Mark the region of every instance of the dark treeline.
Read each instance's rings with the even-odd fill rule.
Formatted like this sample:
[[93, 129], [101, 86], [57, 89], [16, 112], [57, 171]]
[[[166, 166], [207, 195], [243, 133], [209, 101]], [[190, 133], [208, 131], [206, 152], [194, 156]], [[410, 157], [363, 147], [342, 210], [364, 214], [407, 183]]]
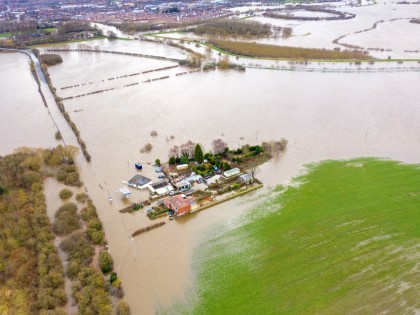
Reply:
[[72, 20], [72, 21], [65, 22], [58, 26], [57, 30], [53, 32], [40, 28], [36, 21], [12, 22], [0, 22], [0, 32], [10, 32], [15, 45], [32, 45], [50, 43], [61, 42], [79, 39], [84, 39], [93, 36], [95, 37], [104, 35], [98, 27], [92, 27], [90, 22], [86, 21], [76, 21]]
[[213, 39], [208, 43], [223, 50], [234, 54], [252, 57], [288, 59], [301, 60], [353, 60], [357, 59], [364, 60], [371, 59], [371, 57], [359, 51], [352, 51], [348, 50], [344, 51], [336, 50], [316, 49], [282, 46], [270, 45], [235, 41], [217, 40]]
[[181, 25], [177, 23], [168, 23], [164, 24], [160, 23], [139, 23], [125, 22], [120, 24], [114, 23], [110, 23], [110, 25], [114, 26], [123, 32], [131, 34], [138, 32], [156, 31], [163, 30], [171, 28], [179, 27]]
[[15, 21], [0, 21], [0, 33], [8, 32], [12, 33], [25, 32], [35, 30], [38, 28], [37, 22], [34, 20], [30, 20], [26, 21], [19, 22]]
[[234, 20], [228, 19], [213, 19], [207, 21], [203, 24], [198, 26], [191, 30], [196, 34], [201, 35], [224, 36], [254, 37], [263, 37], [271, 35], [271, 25], [258, 22], [254, 21]]
[[0, 302], [2, 313], [9, 314], [24, 313], [28, 314], [51, 313], [63, 313], [62, 308], [67, 301], [64, 286], [63, 268], [53, 243], [54, 236], [51, 231], [51, 225], [46, 213], [46, 205], [43, 190], [43, 179], [54, 174], [59, 166], [74, 164], [75, 147], [69, 148], [58, 147], [55, 151], [43, 150], [34, 150], [23, 148], [10, 155], [0, 157], [0, 293]]
[[68, 22], [64, 23], [58, 27], [58, 33], [61, 34], [78, 32], [89, 31], [100, 31], [96, 28], [92, 27], [90, 22], [86, 21], [73, 20]]

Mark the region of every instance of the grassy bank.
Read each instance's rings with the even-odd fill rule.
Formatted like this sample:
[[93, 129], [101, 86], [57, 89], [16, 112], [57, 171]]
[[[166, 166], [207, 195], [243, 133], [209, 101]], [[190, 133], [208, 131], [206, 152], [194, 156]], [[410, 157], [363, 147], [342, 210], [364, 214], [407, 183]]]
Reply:
[[225, 52], [239, 56], [262, 58], [282, 59], [305, 60], [368, 60], [373, 58], [360, 52], [331, 50], [307, 48], [280, 46], [245, 42], [221, 40], [212, 39], [208, 42], [212, 47], [220, 51]]
[[[420, 227], [420, 165], [405, 165], [394, 162], [369, 159], [358, 159], [349, 161], [329, 161], [311, 168], [309, 173], [298, 178], [299, 186], [292, 187], [250, 212], [242, 225], [227, 231], [199, 246], [196, 253], [194, 266], [198, 274], [198, 289], [195, 293], [195, 304], [184, 306], [177, 305], [172, 311], [200, 314], [311, 314], [315, 313], [340, 314], [352, 310], [356, 313], [403, 313], [419, 307], [418, 300], [420, 277], [418, 270]], [[271, 211], [266, 215], [261, 213]]]

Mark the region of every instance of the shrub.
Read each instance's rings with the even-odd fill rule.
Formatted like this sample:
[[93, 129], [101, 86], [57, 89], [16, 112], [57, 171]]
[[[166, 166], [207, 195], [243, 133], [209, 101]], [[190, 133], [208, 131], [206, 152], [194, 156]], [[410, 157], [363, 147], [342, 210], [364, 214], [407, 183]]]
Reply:
[[100, 223], [99, 219], [96, 218], [89, 221], [88, 224], [86, 232], [89, 238], [94, 244], [101, 245], [105, 244], [105, 236], [103, 231], [101, 221]]
[[153, 130], [150, 134], [151, 136], [156, 137], [158, 134], [156, 130]]
[[124, 301], [120, 301], [117, 305], [116, 310], [116, 315], [130, 315], [131, 313], [128, 304]]
[[232, 185], [232, 189], [235, 190], [240, 188], [242, 186], [240, 184], [236, 183]]
[[140, 151], [142, 153], [147, 153], [151, 151], [153, 147], [151, 143], [147, 143]]
[[103, 273], [107, 273], [112, 270], [113, 266], [113, 261], [111, 255], [106, 251], [101, 251], [99, 257], [99, 267], [102, 271]]
[[88, 222], [93, 219], [97, 218], [97, 214], [96, 209], [91, 200], [89, 198], [88, 200], [88, 205], [85, 207], [81, 209], [81, 216], [83, 220], [83, 221]]
[[76, 198], [77, 201], [82, 203], [86, 203], [84, 202], [89, 198], [88, 195], [82, 192], [83, 193], [78, 193], [75, 198]]
[[77, 167], [74, 165], [64, 165], [59, 169], [57, 173], [56, 178], [59, 182], [62, 182], [67, 185], [80, 187], [82, 184], [80, 180], [79, 179], [79, 174], [77, 171]]
[[73, 203], [67, 203], [59, 208], [55, 215], [55, 219], [52, 228], [55, 234], [62, 236], [63, 235], [67, 235], [72, 232], [79, 229], [80, 225], [79, 218], [77, 212], [77, 206]]
[[155, 163], [157, 166], [161, 166], [161, 162], [160, 159], [157, 159], [156, 158]]
[[[70, 236], [60, 243], [60, 248], [68, 254], [67, 260], [70, 262], [70, 266], [74, 261], [73, 267], [77, 266], [80, 268], [84, 266], [88, 266], [92, 262], [92, 258], [94, 254], [94, 249], [89, 240], [87, 236], [83, 231], [72, 233]], [[66, 272], [70, 279], [73, 279], [69, 273], [69, 265]], [[78, 274], [77, 270], [74, 270], [73, 274]]]
[[176, 158], [174, 157], [170, 157], [168, 162], [171, 166], [172, 165], [176, 164]]
[[62, 139], [62, 135], [61, 135], [60, 131], [57, 131], [55, 134], [55, 139], [57, 140], [61, 140]]
[[49, 66], [55, 65], [63, 62], [63, 60], [61, 56], [56, 54], [43, 54], [39, 56], [39, 58], [42, 64]]
[[110, 282], [111, 284], [118, 279], [118, 277], [116, 273], [114, 272], [112, 272], [110, 276]]
[[67, 189], [62, 189], [59, 193], [59, 195], [62, 200], [69, 199], [73, 194], [73, 192], [71, 190]]
[[189, 162], [189, 160], [187, 156], [182, 156], [180, 160], [180, 163], [183, 164], [188, 164]]

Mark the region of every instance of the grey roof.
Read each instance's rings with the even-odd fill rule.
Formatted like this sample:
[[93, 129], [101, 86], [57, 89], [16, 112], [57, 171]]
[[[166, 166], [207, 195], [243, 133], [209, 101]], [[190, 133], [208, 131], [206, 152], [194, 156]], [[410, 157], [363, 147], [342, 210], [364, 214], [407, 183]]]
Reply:
[[133, 178], [129, 180], [129, 184], [139, 186], [143, 186], [147, 184], [152, 181], [152, 180], [148, 178], [138, 174], [136, 174]]

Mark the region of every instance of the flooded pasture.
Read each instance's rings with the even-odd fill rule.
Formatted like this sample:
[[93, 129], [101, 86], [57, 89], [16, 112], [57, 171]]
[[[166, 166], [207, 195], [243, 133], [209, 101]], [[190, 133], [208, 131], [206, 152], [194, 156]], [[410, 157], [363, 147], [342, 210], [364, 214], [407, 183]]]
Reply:
[[0, 143], [0, 155], [10, 153], [15, 149], [22, 146], [43, 147], [52, 147], [58, 144], [54, 137], [56, 129], [48, 114], [48, 110], [45, 107], [38, 93], [37, 84], [30, 71], [29, 59], [26, 55], [19, 53], [0, 53], [0, 75], [1, 79], [0, 92], [2, 99], [0, 103], [0, 131], [3, 140]]
[[[415, 72], [399, 73], [355, 73], [349, 74], [284, 72], [264, 70], [248, 70], [244, 73], [232, 72], [201, 72], [175, 77], [172, 69], [158, 75], [171, 75], [168, 79], [65, 101], [65, 105], [78, 127], [92, 157], [92, 162], [82, 168], [83, 178], [103, 220], [116, 268], [123, 281], [127, 300], [135, 313], [149, 314], [176, 301], [188, 299], [184, 294], [194, 286], [194, 278], [191, 269], [192, 250], [207, 233], [229, 220], [233, 222], [250, 207], [249, 203], [258, 193], [222, 205], [167, 224], [163, 227], [130, 240], [130, 234], [137, 229], [151, 224], [142, 209], [134, 214], [121, 214], [117, 211], [129, 204], [115, 192], [121, 185], [121, 181], [130, 179], [136, 172], [134, 162], [151, 163], [157, 158], [166, 160], [169, 147], [191, 140], [200, 143], [208, 151], [213, 139], [221, 137], [233, 148], [248, 143], [253, 144], [285, 137], [290, 142], [285, 154], [261, 167], [258, 177], [268, 186], [285, 183], [307, 163], [327, 159], [340, 159], [361, 156], [387, 157], [407, 162], [418, 162], [420, 137], [420, 116], [418, 83], [420, 74]], [[96, 80], [99, 88], [102, 79], [110, 75], [108, 71], [97, 68], [92, 76], [87, 75], [82, 66], [77, 67], [77, 60], [84, 61], [77, 56], [70, 62], [61, 64], [50, 71], [54, 86], [65, 85], [67, 69], [71, 66], [74, 77]], [[128, 73], [150, 61], [138, 58], [129, 63], [122, 62], [116, 71], [121, 74]], [[140, 78], [128, 77], [112, 83], [118, 86], [137, 82]], [[144, 200], [147, 196], [146, 192], [133, 191], [132, 201]], [[141, 174], [157, 179], [152, 166], [147, 165]], [[141, 154], [140, 150], [147, 142], [153, 145], [152, 152]], [[103, 66], [108, 69], [117, 61], [100, 59]], [[65, 93], [79, 94], [86, 87], [77, 87]], [[108, 187], [114, 198], [113, 203], [108, 202]], [[159, 134], [155, 137], [150, 134], [154, 129]], [[63, 59], [69, 58], [68, 53], [63, 53]]]

